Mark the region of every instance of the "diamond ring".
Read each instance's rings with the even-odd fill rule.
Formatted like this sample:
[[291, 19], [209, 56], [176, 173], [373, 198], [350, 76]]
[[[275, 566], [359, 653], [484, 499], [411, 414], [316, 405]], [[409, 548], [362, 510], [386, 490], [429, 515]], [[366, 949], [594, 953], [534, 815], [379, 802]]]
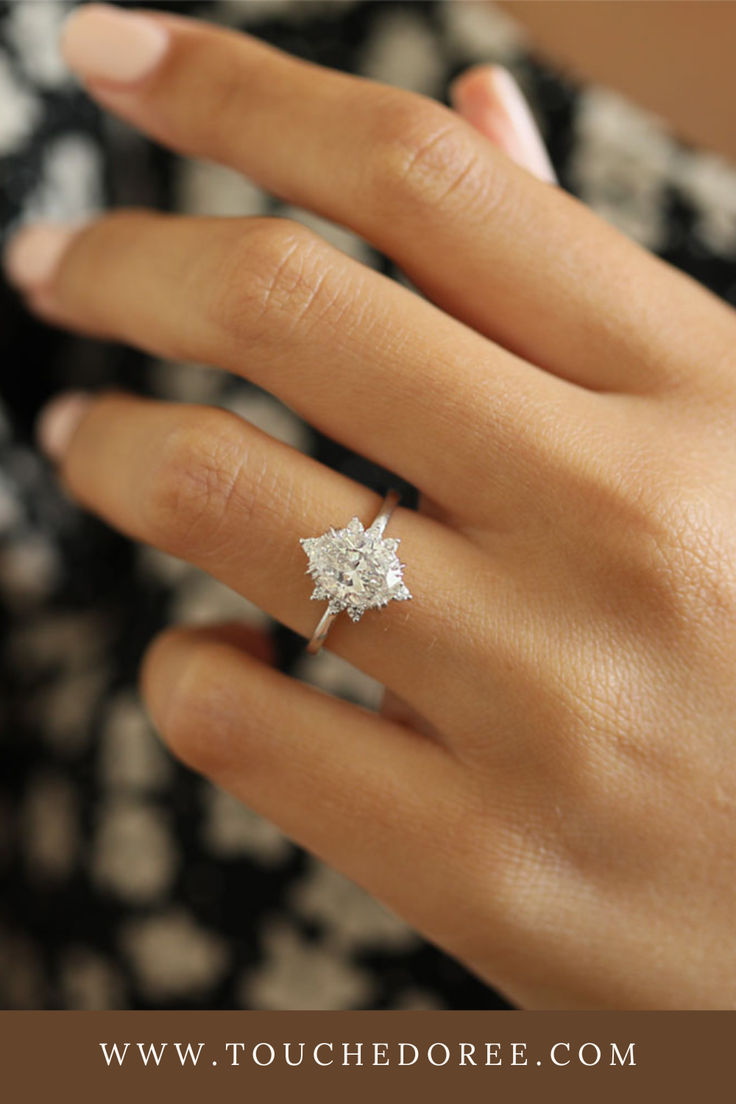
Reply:
[[357, 516], [353, 517], [344, 529], [332, 528], [317, 538], [301, 538], [300, 542], [309, 561], [306, 571], [316, 583], [310, 599], [327, 601], [328, 605], [307, 646], [307, 651], [313, 654], [319, 651], [335, 618], [344, 610], [355, 623], [367, 610], [384, 606], [391, 600], [406, 600], [413, 597], [403, 581], [403, 565], [396, 554], [400, 538], [384, 538], [383, 534], [392, 512], [399, 500], [399, 493], [392, 489], [386, 494], [381, 508], [367, 530]]

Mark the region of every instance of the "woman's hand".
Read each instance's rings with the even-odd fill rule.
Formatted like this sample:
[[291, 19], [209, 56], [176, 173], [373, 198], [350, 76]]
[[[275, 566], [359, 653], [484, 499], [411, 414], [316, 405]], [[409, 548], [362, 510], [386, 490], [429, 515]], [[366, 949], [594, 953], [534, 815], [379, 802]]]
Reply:
[[[340, 616], [326, 645], [386, 685], [393, 704], [383, 717], [333, 699], [268, 667], [233, 628], [169, 631], [155, 642], [144, 663], [144, 692], [155, 721], [174, 752], [380, 897], [419, 929], [525, 1007], [736, 1007], [736, 677], [736, 317], [705, 290], [638, 249], [565, 194], [513, 164], [466, 120], [424, 98], [296, 61], [250, 38], [186, 19], [85, 7], [67, 25], [64, 51], [97, 100], [170, 147], [233, 166], [282, 197], [351, 227], [395, 259], [430, 302], [340, 253], [300, 225], [280, 219], [177, 218], [143, 211], [119, 211], [73, 231], [31, 228], [10, 247], [9, 270], [39, 315], [79, 330], [126, 341], [161, 355], [214, 363], [265, 386], [323, 431], [414, 482], [423, 496], [420, 513], [398, 508], [391, 521], [414, 599], [366, 615], [357, 626]], [[376, 512], [378, 496], [221, 410], [109, 395], [63, 400], [46, 415], [45, 438], [73, 495], [125, 532], [198, 564], [307, 637], [319, 616], [298, 539]]]

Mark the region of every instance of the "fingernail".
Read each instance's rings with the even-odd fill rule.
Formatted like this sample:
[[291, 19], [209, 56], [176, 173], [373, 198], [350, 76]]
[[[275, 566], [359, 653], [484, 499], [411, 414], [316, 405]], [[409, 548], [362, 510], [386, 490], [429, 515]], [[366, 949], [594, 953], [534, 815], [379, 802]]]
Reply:
[[53, 399], [41, 410], [37, 423], [36, 434], [39, 446], [48, 457], [55, 462], [62, 460], [77, 427], [91, 402], [91, 396], [83, 392], [68, 391]]
[[105, 4], [84, 4], [73, 11], [66, 19], [61, 34], [61, 52], [70, 68], [84, 77], [108, 80], [125, 84], [138, 81], [153, 71], [163, 57], [169, 42], [168, 30], [155, 20], [139, 12], [130, 12]]
[[509, 71], [499, 66], [488, 66], [460, 77], [451, 87], [451, 95], [458, 111], [521, 166], [544, 181], [556, 183], [557, 178], [532, 113], [517, 83]]
[[37, 223], [21, 229], [9, 240], [3, 255], [3, 268], [9, 281], [24, 289], [41, 285], [49, 281], [53, 275], [64, 251], [79, 227], [48, 223]]

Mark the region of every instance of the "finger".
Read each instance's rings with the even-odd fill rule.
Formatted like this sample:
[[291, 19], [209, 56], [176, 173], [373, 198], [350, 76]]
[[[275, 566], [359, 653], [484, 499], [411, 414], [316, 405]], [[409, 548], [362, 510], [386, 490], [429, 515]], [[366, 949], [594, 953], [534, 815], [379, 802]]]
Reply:
[[[357, 515], [367, 527], [381, 504], [379, 495], [265, 434], [229, 412], [214, 408], [156, 402], [110, 393], [96, 398], [68, 397], [48, 409], [40, 427], [41, 441], [59, 460], [62, 477], [73, 496], [124, 532], [201, 567], [306, 638], [310, 637], [326, 605], [310, 600], [313, 588], [300, 538], [318, 537], [331, 526], [340, 528]], [[470, 616], [469, 591], [482, 578], [486, 557], [455, 532], [399, 506], [390, 520], [386, 536], [402, 541], [397, 555], [406, 566], [404, 580], [413, 597], [366, 613], [356, 625], [347, 616], [337, 617], [325, 645], [384, 684], [397, 687], [418, 709], [441, 709], [467, 679], [464, 647], [473, 647], [464, 626]], [[458, 631], [463, 638], [450, 656], [435, 660], [438, 639]], [[430, 680], [427, 673], [436, 665], [442, 669]]]
[[453, 82], [450, 89], [451, 100], [458, 113], [519, 165], [543, 181], [556, 184], [557, 178], [531, 111], [516, 82], [509, 71], [499, 66], [480, 65], [469, 69]]
[[267, 629], [241, 622], [231, 621], [199, 628], [203, 638], [209, 639], [213, 638], [236, 649], [241, 653], [245, 653], [255, 661], [273, 667], [276, 662], [276, 648], [271, 635]]
[[[322, 432], [404, 477], [454, 514], [478, 519], [486, 509], [507, 503], [509, 482], [526, 484], [540, 469], [541, 426], [554, 411], [557, 446], [565, 440], [565, 430], [576, 437], [589, 395], [519, 360], [389, 279], [347, 257], [307, 229], [287, 220], [184, 218], [124, 210], [96, 220], [74, 234], [68, 249], [59, 255], [58, 228], [28, 230], [14, 249], [15, 264], [40, 244], [51, 252], [53, 270], [43, 278], [41, 307], [47, 317], [136, 344], [164, 356], [216, 365], [243, 375], [276, 395]], [[37, 285], [40, 265], [30, 265]]]
[[[67, 23], [63, 44], [66, 57], [101, 102], [170, 147], [234, 166], [277, 195], [351, 227], [396, 259], [413, 281], [447, 310], [536, 364], [593, 388], [641, 391], [692, 378], [693, 357], [699, 365], [722, 366], [733, 345], [733, 313], [707, 292], [643, 252], [558, 189], [546, 187], [519, 168], [452, 111], [425, 98], [305, 63], [244, 35], [179, 17], [122, 12], [85, 4]], [[126, 24], [125, 50], [119, 28]]]
[[463, 897], [448, 843], [466, 830], [472, 802], [458, 761], [437, 744], [405, 728], [266, 667], [236, 647], [228, 630], [172, 630], [157, 639], [144, 659], [142, 687], [156, 726], [175, 754], [281, 828], [287, 835], [348, 875], [428, 933], [438, 936], [450, 917]]

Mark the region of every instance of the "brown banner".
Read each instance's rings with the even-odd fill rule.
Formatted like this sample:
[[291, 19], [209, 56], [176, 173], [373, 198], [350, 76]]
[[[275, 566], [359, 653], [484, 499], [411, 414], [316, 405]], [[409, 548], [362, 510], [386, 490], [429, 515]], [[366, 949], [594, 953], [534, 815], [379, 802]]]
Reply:
[[0, 1096], [12, 1104], [44, 1104], [51, 1099], [136, 1103], [161, 1100], [163, 1091], [178, 1103], [316, 1100], [349, 1102], [403, 1100], [476, 1102], [560, 1100], [618, 1104], [658, 1100], [727, 1099], [733, 1092], [732, 1054], [736, 1012], [639, 1013], [431, 1012], [45, 1012], [0, 1012]]

